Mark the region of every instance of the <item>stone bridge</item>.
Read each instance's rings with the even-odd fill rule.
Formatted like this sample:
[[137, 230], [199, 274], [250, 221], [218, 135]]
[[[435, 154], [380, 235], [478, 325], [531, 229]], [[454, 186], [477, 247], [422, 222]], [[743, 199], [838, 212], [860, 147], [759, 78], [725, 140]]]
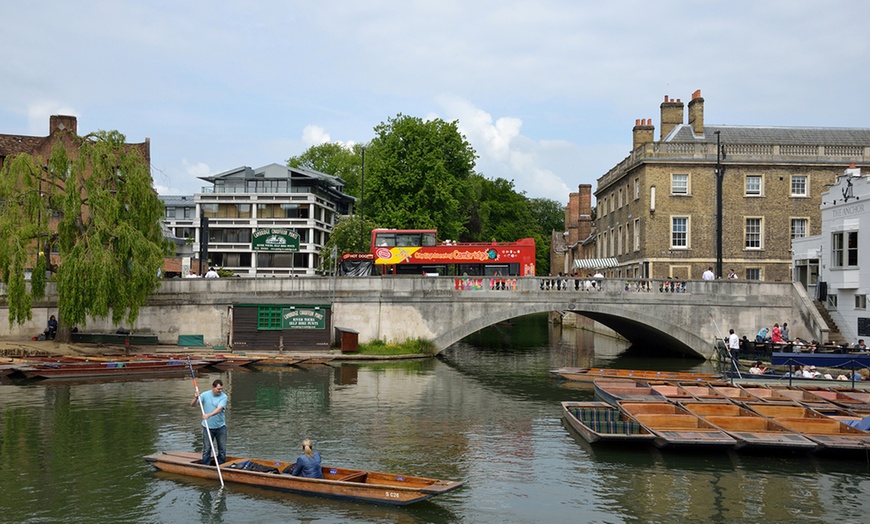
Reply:
[[[651, 355], [667, 350], [688, 356], [709, 356], [715, 338], [727, 336], [729, 328], [752, 339], [758, 328], [788, 321], [792, 336], [826, 341], [828, 328], [799, 283], [736, 281], [689, 281], [678, 284], [669, 281], [604, 279], [593, 283], [582, 280], [533, 277], [511, 278], [471, 278], [399, 276], [360, 278], [250, 278], [166, 280], [141, 311], [134, 331], [156, 333], [161, 340], [174, 341], [183, 333], [204, 333], [206, 343], [217, 345], [232, 343], [231, 320], [233, 304], [270, 303], [303, 303], [331, 305], [333, 325], [358, 331], [360, 343], [378, 339], [389, 342], [417, 338], [432, 340], [439, 351], [485, 327], [523, 315], [552, 311], [582, 315], [608, 326]], [[35, 304], [33, 321], [9, 329], [4, 289], [0, 288], [0, 337], [22, 338], [42, 331], [54, 304], [52, 292], [44, 303]], [[88, 331], [115, 331], [107, 318], [88, 321]]]

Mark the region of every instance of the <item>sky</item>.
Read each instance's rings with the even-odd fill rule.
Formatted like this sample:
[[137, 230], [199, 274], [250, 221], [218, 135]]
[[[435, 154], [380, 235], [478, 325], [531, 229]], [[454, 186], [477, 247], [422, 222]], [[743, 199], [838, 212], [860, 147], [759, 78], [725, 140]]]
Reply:
[[580, 184], [592, 184], [629, 154], [636, 119], [652, 118], [658, 140], [660, 105], [666, 95], [687, 102], [698, 88], [704, 98], [706, 124], [843, 127], [870, 127], [870, 33], [866, 32], [870, 3], [850, 0], [611, 1], [561, 0], [503, 0], [227, 1], [3, 0], [0, 36], [0, 134], [46, 136], [50, 114], [75, 114], [79, 133], [116, 129], [134, 143], [150, 139], [154, 185], [161, 194], [194, 194], [207, 184], [197, 178], [244, 166], [256, 167], [285, 161], [322, 142], [365, 143], [374, 138], [374, 127], [399, 114], [454, 121], [478, 155], [476, 171], [489, 178], [504, 178], [531, 198], [548, 198], [564, 204]]

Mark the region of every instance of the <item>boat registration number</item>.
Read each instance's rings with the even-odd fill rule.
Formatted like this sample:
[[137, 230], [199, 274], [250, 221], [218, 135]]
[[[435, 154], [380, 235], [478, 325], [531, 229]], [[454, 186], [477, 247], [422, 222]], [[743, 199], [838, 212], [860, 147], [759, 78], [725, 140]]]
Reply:
[[392, 492], [386, 491], [385, 494], [386, 497], [391, 498], [399, 498], [400, 496], [400, 494], [396, 492]]

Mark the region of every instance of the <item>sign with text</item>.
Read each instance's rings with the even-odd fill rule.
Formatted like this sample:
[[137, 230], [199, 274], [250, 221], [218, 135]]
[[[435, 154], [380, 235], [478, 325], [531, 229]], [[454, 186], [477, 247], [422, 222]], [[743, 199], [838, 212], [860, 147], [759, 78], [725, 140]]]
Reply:
[[252, 237], [252, 251], [269, 251], [286, 252], [299, 251], [299, 234], [296, 232], [287, 228], [265, 228], [254, 230]]
[[282, 325], [283, 329], [305, 329], [322, 330], [326, 328], [326, 319], [325, 310], [318, 308], [313, 308], [296, 307], [294, 308], [284, 308], [282, 315]]

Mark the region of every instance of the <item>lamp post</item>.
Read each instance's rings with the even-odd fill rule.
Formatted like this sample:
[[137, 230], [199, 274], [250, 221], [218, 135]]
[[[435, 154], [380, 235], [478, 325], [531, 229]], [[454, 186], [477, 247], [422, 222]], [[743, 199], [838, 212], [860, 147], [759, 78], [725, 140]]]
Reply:
[[716, 267], [716, 273], [721, 279], [723, 272], [723, 179], [726, 168], [721, 163], [726, 157], [725, 150], [720, 141], [720, 130], [715, 131], [717, 139], [717, 159], [715, 172], [716, 176], [716, 214], [717, 218], [716, 235], [717, 240]]
[[365, 246], [364, 205], [364, 184], [365, 162], [365, 147], [361, 147], [361, 177], [360, 200], [360, 252], [362, 252]]

